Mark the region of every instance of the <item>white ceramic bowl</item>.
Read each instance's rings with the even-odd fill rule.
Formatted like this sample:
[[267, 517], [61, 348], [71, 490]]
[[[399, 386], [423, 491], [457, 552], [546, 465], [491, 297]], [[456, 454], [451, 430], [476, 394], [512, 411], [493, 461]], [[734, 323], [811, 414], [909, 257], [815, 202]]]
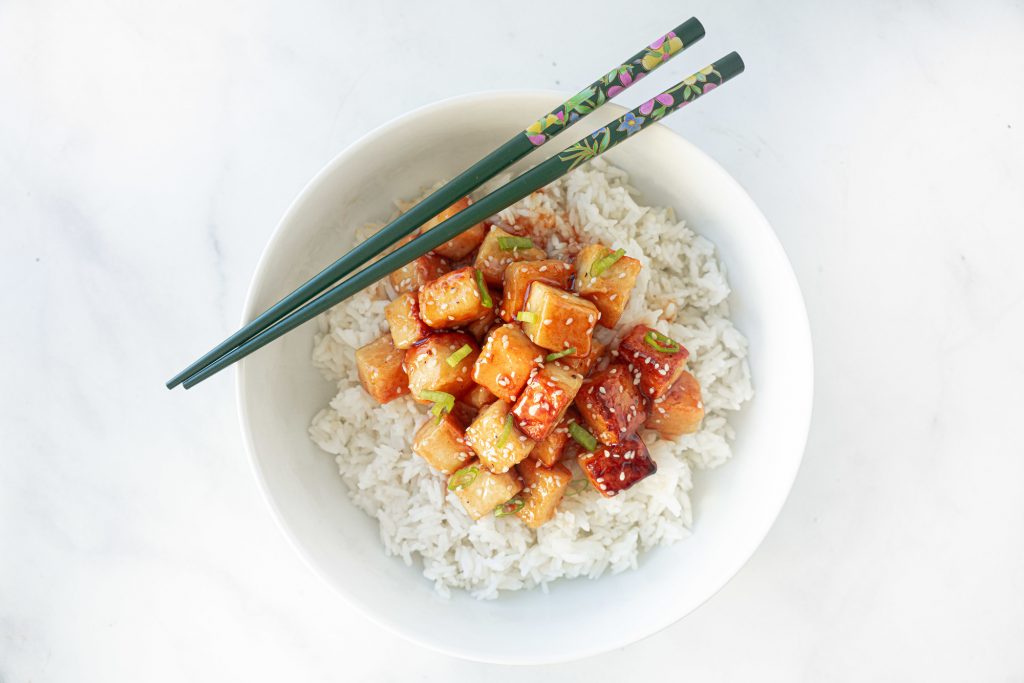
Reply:
[[[695, 476], [693, 537], [645, 555], [638, 570], [592, 580], [557, 581], [547, 594], [537, 590], [505, 594], [498, 600], [480, 602], [458, 591], [449, 601], [438, 597], [418, 569], [384, 554], [376, 522], [352, 506], [332, 458], [311, 443], [306, 433], [311, 417], [329, 401], [333, 387], [309, 364], [314, 326], [309, 323], [239, 364], [237, 389], [242, 429], [258, 480], [285, 533], [312, 568], [367, 617], [422, 645], [464, 658], [501, 663], [543, 663], [579, 658], [627, 645], [678, 621], [719, 590], [754, 552], [775, 519], [793, 483], [804, 449], [812, 402], [812, 353], [808, 322], [798, 285], [785, 255], [770, 226], [744, 190], [714, 161], [667, 128], [656, 126], [606, 155], [628, 172], [648, 203], [673, 206], [695, 230], [713, 240], [729, 271], [734, 321], [749, 340], [755, 398], [733, 419], [737, 434], [734, 458], [722, 468]], [[243, 318], [250, 319], [349, 248], [353, 227], [388, 216], [394, 199], [416, 196], [423, 187], [456, 174], [563, 99], [554, 92], [480, 93], [423, 107], [375, 130], [336, 157], [306, 187], [284, 217], [263, 254], [250, 288]], [[534, 154], [551, 154], [623, 110], [610, 105]]]

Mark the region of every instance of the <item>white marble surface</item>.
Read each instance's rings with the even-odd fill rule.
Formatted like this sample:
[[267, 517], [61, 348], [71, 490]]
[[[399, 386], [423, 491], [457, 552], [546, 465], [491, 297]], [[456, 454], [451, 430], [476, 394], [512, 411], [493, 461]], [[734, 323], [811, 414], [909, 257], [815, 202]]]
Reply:
[[[585, 3], [442, 3], [68, 1], [0, 2], [0, 342], [4, 371], [0, 416], [0, 681], [327, 680], [516, 681], [549, 677], [564, 681], [623, 680], [1024, 680], [1024, 448], [1019, 430], [1024, 369], [1024, 115], [1024, 9], [1019, 2], [797, 2]], [[712, 98], [669, 124], [717, 158], [747, 187], [774, 224], [804, 288], [816, 343], [817, 396], [806, 460], [787, 506], [757, 555], [717, 597], [676, 626], [635, 646], [587, 661], [528, 671], [455, 661], [406, 643], [355, 614], [305, 567], [277, 530], [247, 468], [226, 375], [190, 393], [165, 391], [161, 381], [234, 325], [257, 256], [276, 221], [305, 182], [334, 154], [381, 120], [439, 98], [486, 88], [573, 87], [690, 13], [704, 20], [710, 36], [683, 59], [691, 67], [737, 48], [749, 64], [726, 109]]]

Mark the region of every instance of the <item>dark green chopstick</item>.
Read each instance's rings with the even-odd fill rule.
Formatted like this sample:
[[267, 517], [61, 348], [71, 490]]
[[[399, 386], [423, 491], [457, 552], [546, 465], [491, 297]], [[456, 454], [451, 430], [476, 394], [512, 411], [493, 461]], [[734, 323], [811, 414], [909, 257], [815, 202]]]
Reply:
[[733, 52], [630, 111], [607, 126], [601, 128], [476, 202], [429, 231], [381, 258], [213, 362], [184, 381], [184, 387], [188, 389], [386, 276], [390, 273], [560, 177], [584, 162], [596, 157], [673, 112], [684, 107], [742, 72], [745, 66], [739, 55]]
[[532, 151], [617, 95], [704, 36], [704, 26], [695, 18], [690, 18], [579, 92], [440, 188], [373, 236], [358, 245], [290, 294], [272, 306], [167, 382], [167, 388], [173, 388], [232, 348], [253, 337], [294, 311], [392, 245]]

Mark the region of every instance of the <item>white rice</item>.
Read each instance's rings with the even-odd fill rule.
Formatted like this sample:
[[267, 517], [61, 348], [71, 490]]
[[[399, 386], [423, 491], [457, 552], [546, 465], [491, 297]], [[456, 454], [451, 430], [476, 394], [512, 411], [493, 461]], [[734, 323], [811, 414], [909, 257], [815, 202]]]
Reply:
[[[387, 285], [382, 282], [330, 310], [320, 318], [312, 361], [337, 387], [337, 396], [311, 421], [310, 436], [323, 449], [334, 456], [356, 505], [378, 520], [385, 551], [411, 564], [421, 562], [424, 574], [444, 596], [453, 588], [467, 589], [478, 598], [496, 598], [500, 591], [531, 588], [560, 578], [589, 577], [636, 568], [640, 553], [657, 545], [673, 543], [688, 536], [692, 517], [689, 495], [692, 469], [715, 468], [730, 458], [733, 433], [726, 416], [752, 397], [746, 339], [730, 322], [726, 273], [709, 241], [694, 233], [668, 209], [641, 205], [624, 172], [597, 159], [497, 215], [494, 222], [527, 234], [538, 225], [555, 233], [546, 244], [548, 253], [557, 258], [572, 248], [573, 226], [590, 242], [599, 241], [642, 261], [644, 267], [616, 332], [623, 333], [641, 321], [684, 343], [690, 352], [689, 367], [701, 384], [706, 415], [700, 431], [673, 441], [646, 430], [641, 434], [658, 466], [657, 473], [611, 500], [590, 489], [564, 499], [555, 518], [534, 532], [513, 516], [470, 521], [455, 496], [445, 490], [446, 479], [411, 452], [411, 439], [427, 412], [406, 396], [381, 407], [360, 387], [353, 352], [387, 331], [383, 308], [389, 301]], [[580, 477], [575, 464], [565, 463]]]

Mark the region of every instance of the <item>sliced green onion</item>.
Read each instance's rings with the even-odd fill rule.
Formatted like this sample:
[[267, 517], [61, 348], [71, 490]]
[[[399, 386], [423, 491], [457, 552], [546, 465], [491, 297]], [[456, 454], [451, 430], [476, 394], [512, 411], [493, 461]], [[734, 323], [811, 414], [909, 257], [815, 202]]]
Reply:
[[649, 346], [661, 353], [674, 354], [680, 352], [680, 345], [672, 339], [656, 331], [650, 330], [644, 337], [644, 342]]
[[517, 314], [516, 319], [521, 322], [532, 323], [536, 323], [539, 319], [539, 314], [529, 311], [521, 311]]
[[619, 249], [609, 253], [596, 261], [591, 268], [590, 273], [591, 277], [598, 277], [625, 255], [624, 249]]
[[512, 414], [508, 414], [505, 420], [503, 430], [497, 442], [496, 447], [499, 449], [503, 448], [507, 442], [512, 432], [513, 420]]
[[499, 248], [503, 251], [511, 251], [521, 249], [527, 249], [534, 248], [534, 244], [531, 239], [517, 236], [509, 236], [507, 237], [498, 237]]
[[495, 517], [502, 517], [514, 514], [516, 513], [524, 507], [525, 503], [520, 497], [516, 496], [495, 508], [494, 513]]
[[550, 362], [564, 357], [576, 353], [576, 347], [570, 347], [562, 351], [548, 354], [545, 358], [545, 362]]
[[450, 367], [455, 368], [465, 358], [472, 353], [472, 348], [469, 344], [465, 344], [447, 357], [446, 362]]
[[589, 481], [585, 478], [573, 480], [570, 484], [567, 491], [567, 495], [572, 496], [580, 494], [589, 487]]
[[419, 399], [434, 402], [430, 412], [436, 417], [439, 424], [445, 413], [450, 413], [454, 408], [456, 398], [452, 395], [444, 392], [429, 390], [424, 390], [419, 393]]
[[490, 293], [485, 283], [483, 274], [481, 270], [477, 269], [475, 272], [475, 277], [481, 300], [482, 305], [488, 308], [493, 307], [493, 301], [490, 295]]
[[480, 471], [477, 466], [471, 465], [458, 470], [452, 474], [447, 487], [449, 491], [458, 491], [463, 489], [472, 484], [478, 476]]
[[596, 438], [585, 428], [573, 421], [569, 426], [569, 432], [573, 439], [588, 451], [593, 452], [597, 447], [598, 443]]

